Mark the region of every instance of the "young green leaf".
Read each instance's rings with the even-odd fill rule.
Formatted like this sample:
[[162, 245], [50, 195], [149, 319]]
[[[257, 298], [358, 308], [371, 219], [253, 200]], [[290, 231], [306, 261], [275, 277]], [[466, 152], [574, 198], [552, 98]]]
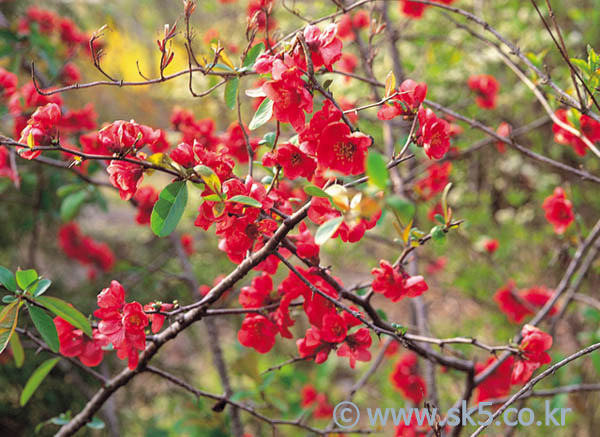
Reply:
[[366, 172], [370, 183], [382, 190], [385, 190], [389, 179], [389, 170], [387, 169], [387, 165], [386, 160], [384, 156], [376, 152], [369, 152], [367, 158]]
[[266, 123], [271, 119], [273, 111], [273, 101], [267, 98], [260, 104], [258, 108], [249, 124], [248, 128], [252, 131], [257, 129]]
[[329, 240], [333, 236], [340, 226], [343, 221], [343, 217], [340, 216], [332, 219], [320, 225], [316, 232], [315, 237], [315, 243], [320, 246]]
[[243, 67], [248, 67], [253, 66], [256, 60], [260, 54], [264, 51], [265, 47], [264, 43], [260, 42], [252, 47], [248, 52], [245, 59], [244, 58]]
[[4, 287], [10, 291], [15, 292], [17, 288], [17, 285], [14, 274], [9, 270], [2, 266], [0, 266], [0, 282]]
[[16, 281], [20, 288], [24, 290], [32, 284], [38, 279], [38, 275], [36, 271], [32, 269], [26, 270], [19, 270], [15, 273]]
[[262, 204], [258, 201], [255, 199], [248, 196], [240, 195], [236, 195], [227, 200], [230, 202], [235, 202], [254, 207], [261, 208]]
[[16, 328], [18, 319], [18, 311], [20, 307], [20, 301], [15, 301], [2, 308], [0, 312], [0, 353], [2, 353], [6, 347], [10, 339]]
[[24, 350], [17, 332], [14, 332], [10, 339], [10, 344], [13, 355], [14, 362], [17, 368], [21, 368], [23, 364], [25, 356]]
[[44, 362], [36, 369], [27, 382], [21, 394], [20, 401], [20, 405], [23, 406], [26, 404], [45, 378], [61, 358], [53, 358]]
[[103, 421], [96, 417], [93, 417], [91, 421], [86, 424], [86, 426], [92, 429], [104, 429], [105, 425]]
[[66, 302], [56, 297], [42, 296], [35, 298], [35, 300], [47, 308], [55, 314], [59, 316], [72, 325], [77, 328], [80, 329], [90, 337], [92, 337], [92, 328], [87, 318], [80, 312]]
[[158, 200], [155, 204], [151, 216], [151, 227], [153, 232], [160, 237], [165, 237], [174, 231], [184, 212], [187, 203], [188, 193], [185, 181], [176, 181], [166, 186], [161, 192]]
[[27, 304], [28, 310], [31, 318], [36, 328], [44, 340], [53, 352], [58, 353], [60, 346], [56, 327], [51, 317], [42, 309], [32, 305]]
[[224, 94], [225, 102], [228, 108], [232, 110], [235, 108], [238, 89], [239, 84], [239, 80], [236, 76], [227, 82], [225, 87]]

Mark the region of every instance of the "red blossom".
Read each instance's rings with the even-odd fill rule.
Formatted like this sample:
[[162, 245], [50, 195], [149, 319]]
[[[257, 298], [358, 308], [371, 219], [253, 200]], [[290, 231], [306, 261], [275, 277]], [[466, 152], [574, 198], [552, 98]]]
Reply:
[[174, 305], [170, 303], [149, 303], [143, 306], [143, 310], [147, 312], [152, 312], [148, 316], [150, 321], [152, 333], [158, 333], [161, 329], [167, 316], [154, 311], [166, 312], [171, 311], [174, 307]]
[[106, 244], [100, 243], [87, 236], [83, 235], [76, 223], [72, 222], [63, 225], [59, 230], [58, 235], [59, 245], [67, 256], [78, 261], [83, 264], [97, 267], [104, 271], [111, 270], [115, 262], [114, 254]]
[[553, 340], [551, 336], [537, 328], [530, 325], [525, 325], [521, 332], [523, 338], [519, 347], [523, 356], [517, 359], [514, 366], [511, 379], [512, 384], [524, 384], [529, 380], [536, 369], [545, 364], [551, 363], [551, 357], [545, 352], [552, 347]]
[[92, 338], [90, 338], [81, 330], [74, 327], [69, 323], [58, 316], [53, 319], [57, 332], [59, 340], [61, 354], [68, 357], [76, 357], [85, 365], [89, 367], [94, 367], [101, 363], [104, 353], [101, 347], [106, 344], [106, 340], [102, 334], [97, 329], [93, 329]]
[[450, 147], [449, 125], [447, 121], [438, 118], [432, 110], [421, 108], [418, 112], [419, 128], [417, 135], [417, 145], [423, 147], [427, 156], [431, 159], [441, 159], [449, 151]]
[[17, 81], [17, 77], [14, 73], [10, 72], [5, 69], [0, 67], [0, 97], [6, 99], [12, 96], [16, 91]]
[[[509, 123], [503, 122], [497, 127], [496, 133], [500, 136], [505, 137], [510, 139], [511, 137], [512, 128]], [[506, 145], [505, 143], [501, 141], [497, 141], [496, 144], [497, 150], [501, 153], [505, 153], [506, 149]]]
[[374, 268], [371, 273], [375, 277], [372, 283], [372, 288], [374, 292], [382, 294], [393, 302], [396, 302], [405, 297], [417, 297], [427, 290], [428, 286], [422, 276], [410, 276], [406, 273], [402, 272], [395, 268], [386, 260], [380, 260], [380, 268]]
[[329, 124], [322, 132], [317, 152], [317, 158], [319, 165], [332, 170], [338, 171], [346, 175], [357, 175], [365, 172], [365, 161], [368, 147], [371, 145], [372, 141], [370, 137], [359, 132], [352, 133], [347, 125], [341, 121]]
[[496, 105], [497, 94], [499, 89], [499, 83], [492, 75], [474, 75], [469, 78], [467, 83], [470, 89], [477, 93], [476, 101], [477, 105], [484, 109], [493, 109]]
[[542, 207], [545, 211], [545, 216], [549, 223], [553, 225], [555, 234], [563, 234], [574, 220], [573, 207], [571, 201], [567, 199], [564, 190], [560, 187], [556, 187], [552, 195], [548, 196], [544, 201]]
[[365, 328], [360, 328], [354, 333], [347, 336], [344, 342], [337, 351], [337, 355], [340, 357], [348, 357], [350, 368], [354, 369], [356, 361], [367, 362], [371, 360], [371, 354], [369, 350], [372, 343], [372, 341], [369, 330]]
[[128, 368], [133, 371], [137, 366], [139, 358], [138, 350], [145, 350], [146, 339], [144, 330], [149, 322], [141, 304], [137, 302], [125, 303], [125, 291], [120, 283], [113, 280], [108, 288], [103, 289], [97, 298], [98, 308], [93, 314], [100, 319], [98, 326], [99, 332], [105, 336], [107, 343], [111, 343], [116, 350], [119, 359], [128, 359]]
[[403, 81], [397, 91], [397, 95], [384, 104], [378, 112], [377, 117], [381, 120], [389, 120], [400, 115], [409, 116], [417, 112], [425, 98], [427, 93], [427, 86], [424, 82], [418, 83], [408, 78], [407, 80]]
[[129, 200], [136, 192], [143, 179], [143, 167], [140, 165], [126, 161], [112, 160], [107, 168], [109, 179], [112, 185], [119, 190], [120, 197], [124, 200]]
[[[512, 367], [515, 359], [511, 356], [503, 361], [497, 369], [477, 386], [476, 397], [476, 403], [483, 402], [489, 399], [499, 398], [508, 395], [510, 391]], [[493, 357], [490, 357], [485, 364], [477, 363], [475, 369], [477, 374], [481, 373], [496, 363], [497, 359]]]
[[274, 323], [264, 316], [259, 314], [247, 314], [238, 333], [238, 339], [241, 344], [247, 347], [252, 347], [258, 352], [263, 354], [269, 352], [275, 344], [275, 337], [278, 332], [277, 326]]
[[[509, 281], [506, 285], [498, 290], [494, 295], [494, 299], [502, 312], [506, 314], [509, 320], [514, 323], [521, 323], [527, 315], [532, 315], [549, 301], [553, 295], [552, 291], [540, 286], [536, 286], [520, 291], [517, 290], [513, 281]], [[557, 307], [552, 307], [549, 312], [550, 317], [557, 312]]]
[[190, 256], [195, 253], [194, 245], [194, 241], [193, 237], [189, 234], [182, 234], [180, 241], [185, 252], [188, 256]]
[[488, 253], [492, 254], [498, 249], [499, 245], [499, 241], [496, 239], [486, 239], [484, 243], [484, 248]]
[[449, 175], [453, 165], [449, 162], [445, 162], [441, 164], [433, 163], [427, 168], [427, 176], [417, 181], [414, 188], [417, 193], [426, 200], [429, 200], [437, 194], [442, 192], [449, 181]]
[[[48, 146], [53, 144], [56, 140], [58, 136], [58, 130], [56, 126], [59, 122], [61, 118], [61, 111], [59, 106], [54, 103], [49, 103], [44, 106], [38, 108], [30, 117], [26, 127], [22, 130], [19, 142], [33, 146]], [[31, 160], [36, 158], [41, 154], [40, 150], [33, 151], [23, 147], [16, 148], [22, 158]], [[33, 145], [30, 144], [30, 137], [33, 141]]]
[[412, 352], [408, 352], [403, 354], [395, 366], [393, 371], [390, 375], [390, 380], [395, 388], [397, 388], [403, 395], [405, 397], [415, 404], [420, 404], [426, 395], [426, 387], [424, 379], [419, 374], [418, 369], [417, 356]]
[[123, 153], [141, 149], [144, 145], [152, 146], [160, 136], [160, 132], [147, 126], [138, 124], [133, 120], [129, 122], [121, 120], [117, 120], [99, 131], [98, 140], [102, 145], [106, 149], [113, 153]]
[[[337, 25], [332, 23], [322, 32], [316, 25], [307, 25], [304, 30], [304, 35], [314, 68], [317, 69], [323, 66], [331, 72], [333, 64], [341, 58], [342, 42], [337, 36]], [[295, 53], [296, 59], [305, 57], [301, 47], [297, 47]], [[304, 69], [305, 60], [299, 65]]]
[[304, 177], [310, 180], [313, 175], [317, 165], [315, 159], [306, 154], [302, 149], [290, 143], [282, 144], [277, 147], [275, 158], [278, 164], [282, 166], [286, 177], [293, 180], [299, 177]]

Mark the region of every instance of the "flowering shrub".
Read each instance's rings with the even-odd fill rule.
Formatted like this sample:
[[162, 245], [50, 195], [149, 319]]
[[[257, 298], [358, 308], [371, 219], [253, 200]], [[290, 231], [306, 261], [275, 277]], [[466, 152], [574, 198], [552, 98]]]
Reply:
[[[593, 371], [574, 360], [598, 350], [599, 302], [593, 295], [600, 222], [595, 223], [600, 107], [597, 102], [600, 61], [590, 42], [585, 60], [569, 57], [565, 43], [579, 44], [580, 31], [570, 23], [565, 30], [578, 38], [564, 38], [556, 21], [557, 68], [550, 77], [545, 66], [549, 46], [525, 53], [477, 14], [455, 0], [373, 1], [289, 4], [272, 0], [222, 0], [199, 11], [194, 0], [184, 0], [175, 22], [166, 25], [149, 53], [143, 31], [133, 37], [120, 16], [89, 34], [80, 29], [74, 6], [72, 20], [40, 6], [18, 6], [0, 35], [3, 57], [11, 56], [0, 70], [0, 102], [5, 122], [0, 140], [0, 215], [3, 225], [0, 282], [4, 305], [0, 310], [0, 365], [26, 379], [8, 382], [20, 391], [18, 412], [27, 411], [25, 428], [60, 426], [57, 436], [75, 435], [85, 426], [129, 429], [132, 435], [263, 435], [265, 431], [327, 435], [345, 431], [332, 418], [336, 404], [344, 400], [371, 402], [356, 393], [364, 389], [372, 399], [438, 409], [437, 423], [432, 428], [410, 421], [385, 430], [399, 436], [479, 434], [487, 427], [448, 430], [441, 422], [448, 408], [493, 400], [495, 418], [518, 400], [538, 409], [536, 397], [599, 390], [588, 382]], [[156, 385], [159, 378], [214, 404], [183, 405], [175, 394]], [[593, 405], [573, 402], [578, 423], [596, 430]], [[541, 16], [544, 31], [554, 32], [536, 3], [509, 7]], [[484, 43], [496, 57], [473, 55], [465, 46]], [[456, 37], [439, 23], [464, 38], [465, 48], [435, 42]], [[352, 432], [369, 433], [364, 417]], [[531, 391], [543, 379], [551, 389]], [[80, 22], [96, 23], [99, 13]], [[485, 4], [487, 17], [498, 10]], [[115, 392], [130, 391], [127, 401]], [[569, 373], [555, 372], [568, 364]]]

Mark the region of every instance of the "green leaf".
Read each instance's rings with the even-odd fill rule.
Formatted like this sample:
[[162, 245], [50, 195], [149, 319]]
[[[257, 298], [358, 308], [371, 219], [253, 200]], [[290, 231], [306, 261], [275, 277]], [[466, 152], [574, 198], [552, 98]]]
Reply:
[[59, 316], [72, 325], [77, 328], [80, 329], [90, 337], [92, 337], [92, 328], [87, 318], [80, 312], [66, 302], [56, 297], [41, 296], [35, 299], [35, 300], [47, 308], [55, 314]]
[[397, 213], [402, 222], [407, 223], [414, 218], [415, 211], [415, 207], [413, 203], [399, 196], [394, 195], [392, 196], [388, 196], [386, 200], [387, 204]]
[[333, 236], [340, 226], [343, 221], [343, 217], [341, 216], [332, 219], [320, 225], [316, 232], [315, 237], [315, 243], [320, 246], [329, 240]]
[[235, 77], [229, 80], [226, 84], [224, 92], [224, 96], [225, 102], [228, 108], [232, 110], [235, 108], [238, 89], [239, 83], [239, 78]]
[[431, 229], [431, 231], [432, 239], [435, 241], [440, 241], [444, 239], [445, 238], [445, 234], [441, 227], [440, 226], [436, 226]]
[[265, 47], [264, 43], [260, 42], [252, 47], [248, 52], [245, 59], [244, 58], [243, 67], [248, 67], [253, 66], [256, 60], [260, 54], [264, 51]]
[[105, 425], [103, 421], [96, 417], [93, 417], [91, 421], [86, 424], [86, 426], [92, 429], [104, 429]]
[[61, 205], [60, 210], [61, 219], [66, 222], [72, 220], [79, 212], [88, 197], [88, 191], [82, 190], [69, 195], [65, 197]]
[[62, 198], [69, 195], [81, 190], [83, 185], [79, 184], [68, 184], [66, 185], [60, 186], [56, 191], [57, 196], [61, 198]]
[[18, 299], [16, 297], [12, 295], [6, 295], [2, 297], [2, 302], [6, 304], [8, 304], [13, 302]]
[[21, 368], [24, 362], [25, 355], [24, 350], [17, 332], [15, 332], [10, 339], [10, 344], [13, 356], [14, 361], [17, 368]]
[[273, 146], [275, 142], [276, 134], [275, 132], [269, 132], [264, 135], [262, 140], [259, 143], [259, 145], [262, 145], [267, 144], [272, 147]]
[[176, 181], [166, 186], [161, 192], [158, 200], [155, 204], [151, 216], [151, 227], [153, 232], [160, 237], [165, 237], [174, 231], [184, 212], [187, 202], [188, 195], [187, 188], [185, 181]]
[[32, 269], [26, 270], [19, 270], [15, 273], [16, 277], [16, 281], [20, 288], [24, 290], [32, 284], [38, 279], [38, 275], [36, 271]]
[[320, 188], [314, 185], [309, 183], [303, 189], [306, 194], [313, 197], [326, 198], [330, 199], [332, 197], [331, 196]]
[[389, 179], [389, 173], [387, 166], [386, 158], [382, 155], [376, 152], [369, 152], [367, 157], [366, 170], [367, 175], [370, 183], [376, 186], [382, 190], [385, 190]]
[[6, 347], [10, 339], [16, 328], [18, 319], [18, 311], [20, 307], [20, 301], [15, 301], [2, 308], [0, 312], [0, 353], [2, 353]]
[[36, 297], [40, 296], [45, 293], [50, 286], [52, 282], [48, 279], [41, 279], [37, 284], [35, 289], [32, 293], [34, 297]]
[[273, 101], [267, 98], [261, 103], [248, 126], [249, 130], [255, 130], [266, 123], [271, 119], [273, 111]]
[[45, 378], [61, 358], [53, 358], [44, 362], [36, 369], [27, 382], [21, 394], [20, 401], [20, 405], [23, 406], [26, 404]]
[[6, 288], [10, 291], [15, 292], [17, 288], [17, 285], [14, 274], [9, 270], [2, 266], [0, 266], [0, 283]]
[[217, 202], [223, 201], [219, 195], [215, 194], [211, 194], [209, 195], [201, 197], [206, 201]]
[[44, 340], [53, 352], [58, 353], [60, 345], [56, 328], [52, 318], [42, 309], [32, 305], [27, 304], [28, 310], [32, 320], [36, 328]]
[[248, 196], [240, 195], [236, 195], [227, 200], [230, 202], [235, 202], [254, 207], [261, 208], [262, 204], [258, 201], [255, 199]]
[[439, 214], [435, 214], [434, 218], [435, 218], [436, 221], [443, 225], [445, 225], [445, 221], [443, 215]]
[[377, 309], [376, 311], [379, 316], [383, 321], [387, 321], [388, 320], [388, 316], [387, 316], [386, 312], [381, 309]]

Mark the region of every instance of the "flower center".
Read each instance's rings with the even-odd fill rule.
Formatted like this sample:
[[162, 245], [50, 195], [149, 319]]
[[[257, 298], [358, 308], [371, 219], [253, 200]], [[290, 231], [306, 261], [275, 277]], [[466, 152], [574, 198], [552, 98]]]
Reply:
[[352, 159], [356, 149], [356, 147], [353, 143], [349, 142], [337, 142], [334, 147], [336, 156], [337, 156], [338, 160], [346, 161], [350, 161]]

